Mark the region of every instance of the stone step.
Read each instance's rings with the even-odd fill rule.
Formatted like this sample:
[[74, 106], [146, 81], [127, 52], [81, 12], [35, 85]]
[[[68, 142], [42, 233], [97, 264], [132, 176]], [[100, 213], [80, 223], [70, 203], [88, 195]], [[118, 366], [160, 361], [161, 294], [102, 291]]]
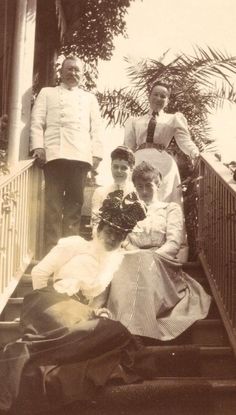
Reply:
[[19, 285], [28, 285], [32, 286], [32, 278], [30, 273], [25, 273], [22, 277], [20, 281]]
[[[200, 346], [227, 346], [229, 343], [227, 335], [223, 325], [221, 321], [217, 319], [207, 319], [198, 321], [184, 333], [176, 339], [170, 342], [159, 342], [155, 340], [147, 339], [144, 340], [145, 345], [154, 345], [161, 344], [159, 345], [188, 344], [192, 344]], [[23, 298], [11, 298], [9, 302], [5, 308], [2, 314], [2, 319], [5, 323], [9, 323], [9, 327], [11, 327], [10, 323], [15, 320], [19, 318], [20, 314], [21, 307], [23, 302]], [[1, 343], [1, 333], [0, 336], [0, 345]], [[18, 336], [18, 330], [17, 333]]]
[[16, 298], [12, 297], [10, 298], [9, 298], [8, 302], [3, 311], [1, 314], [1, 318], [0, 321], [4, 321], [9, 322], [13, 321], [18, 318], [19, 318], [23, 301], [23, 297]]
[[20, 328], [19, 321], [10, 321], [12, 322], [6, 321], [1, 321], [0, 324], [0, 347], [1, 347], [8, 343], [16, 341], [19, 337], [20, 338], [22, 334]]
[[[202, 346], [224, 346], [228, 345], [228, 338], [223, 325], [221, 321], [217, 319], [205, 319], [197, 322], [189, 329], [178, 338], [170, 342], [159, 342], [155, 340], [147, 339], [144, 340], [145, 345], [149, 346], [158, 344], [161, 345], [188, 344], [192, 344]], [[1, 316], [2, 320], [1, 319], [0, 325], [1, 333], [7, 326], [7, 332], [5, 335], [0, 333], [0, 344], [3, 344], [2, 338], [7, 339], [9, 334], [11, 342], [16, 334], [16, 339], [18, 338], [19, 330], [16, 330], [16, 324], [20, 323], [16, 321], [19, 319], [21, 307], [23, 302], [23, 298], [10, 298], [10, 299]], [[10, 332], [12, 327], [13, 333], [11, 334]], [[12, 326], [11, 323], [15, 323]]]
[[209, 377], [219, 379], [236, 379], [236, 362], [231, 347], [223, 346], [222, 347], [208, 346], [182, 345], [166, 346], [149, 346], [148, 347], [136, 354], [136, 367], [140, 374], [146, 379], [152, 379], [158, 376], [159, 377], [177, 377], [190, 376], [207, 378]]
[[[200, 346], [189, 344], [184, 345], [174, 345], [148, 346], [138, 353], [136, 359], [138, 369], [141, 375], [148, 379], [163, 376], [170, 376], [175, 377], [186, 376], [190, 376], [212, 377], [222, 379], [231, 379], [236, 378], [236, 363], [231, 348], [227, 346]], [[1, 346], [18, 339], [21, 335], [19, 320], [10, 322], [0, 322], [0, 342]]]
[[213, 298], [212, 300], [208, 314], [207, 318], [214, 319], [221, 319], [219, 311], [217, 305], [214, 300]]
[[229, 340], [226, 331], [222, 322], [220, 319], [206, 319], [204, 320], [198, 321], [190, 328], [191, 336], [191, 343], [196, 345], [215, 346], [225, 346], [229, 344]]
[[25, 273], [21, 279], [16, 289], [13, 294], [14, 297], [23, 297], [27, 294], [32, 291], [33, 288], [32, 283], [32, 278], [30, 273]]
[[165, 415], [234, 415], [236, 412], [236, 380], [229, 380], [197, 379], [189, 377], [190, 378], [161, 378], [136, 384], [116, 386], [112, 385], [100, 389], [92, 399], [85, 402], [75, 402], [60, 410], [45, 413], [44, 415], [79, 415]]
[[[228, 345], [228, 338], [225, 330], [223, 324], [220, 319], [214, 318], [206, 318], [206, 319], [198, 321], [179, 337], [170, 342], [165, 342], [165, 344], [188, 344], [192, 343], [196, 345], [215, 346], [221, 346]], [[23, 297], [16, 297], [18, 298], [11, 297], [8, 302], [1, 315], [1, 321], [9, 322], [13, 321], [18, 318], [19, 318], [23, 301]], [[31, 285], [31, 278], [26, 275], [24, 284]], [[154, 344], [157, 342], [154, 340], [147, 339], [145, 344]], [[161, 341], [160, 344], [164, 344]]]
[[217, 318], [206, 318], [205, 320], [200, 320], [195, 323], [181, 335], [171, 341], [167, 341], [163, 342], [153, 339], [143, 338], [143, 342], [145, 346], [166, 345], [182, 345], [191, 344], [201, 346], [229, 346], [229, 340], [225, 329], [221, 320]]

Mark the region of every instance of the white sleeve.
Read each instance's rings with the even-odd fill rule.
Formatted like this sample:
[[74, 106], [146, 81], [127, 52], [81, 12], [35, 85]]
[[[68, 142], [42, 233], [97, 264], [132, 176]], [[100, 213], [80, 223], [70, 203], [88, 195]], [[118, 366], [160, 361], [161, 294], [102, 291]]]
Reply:
[[46, 88], [43, 88], [38, 95], [34, 104], [32, 111], [31, 117], [30, 138], [30, 151], [31, 151], [37, 148], [44, 148], [44, 131], [46, 127], [47, 104], [46, 92]]
[[53, 274], [59, 269], [77, 253], [78, 253], [78, 248], [80, 244], [82, 245], [84, 241], [83, 238], [76, 236], [72, 237], [64, 238], [60, 239], [55, 247], [32, 269], [31, 274], [32, 277], [33, 289], [39, 289], [47, 286], [48, 281], [49, 277]]
[[158, 253], [165, 256], [165, 254], [174, 258], [175, 258], [180, 248], [183, 238], [183, 215], [181, 207], [176, 203], [169, 203], [167, 209], [167, 213], [166, 236], [166, 242], [159, 248], [155, 251]]
[[199, 155], [199, 151], [197, 147], [193, 141], [192, 140], [189, 131], [187, 121], [183, 114], [181, 113], [176, 113], [175, 116], [174, 121], [174, 125], [175, 129], [174, 136], [177, 144], [182, 151], [186, 154], [192, 158], [194, 158], [198, 156]]
[[131, 117], [126, 121], [125, 125], [124, 136], [124, 145], [125, 145], [131, 149], [133, 151], [135, 151], [137, 146], [136, 140], [136, 136], [134, 126], [134, 119], [135, 118]]

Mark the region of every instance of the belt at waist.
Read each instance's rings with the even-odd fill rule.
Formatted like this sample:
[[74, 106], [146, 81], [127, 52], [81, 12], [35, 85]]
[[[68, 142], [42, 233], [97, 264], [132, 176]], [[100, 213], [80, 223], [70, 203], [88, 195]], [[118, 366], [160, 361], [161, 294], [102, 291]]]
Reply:
[[143, 149], [149, 148], [153, 148], [159, 151], [164, 151], [166, 149], [165, 146], [166, 145], [156, 143], [152, 143], [146, 142], [142, 144], [137, 147], [135, 151], [137, 151]]

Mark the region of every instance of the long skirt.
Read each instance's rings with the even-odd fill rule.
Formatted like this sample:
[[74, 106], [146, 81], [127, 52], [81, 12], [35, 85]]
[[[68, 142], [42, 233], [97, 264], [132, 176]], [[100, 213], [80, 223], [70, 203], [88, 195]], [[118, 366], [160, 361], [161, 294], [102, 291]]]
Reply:
[[209, 310], [211, 299], [199, 283], [182, 271], [181, 264], [177, 261], [166, 258], [157, 254], [154, 250], [149, 249], [127, 254], [124, 258], [119, 270], [115, 274], [111, 286], [107, 306], [115, 320], [119, 321], [134, 335], [144, 336], [165, 341], [170, 340], [178, 336], [199, 319], [204, 319], [207, 315]]
[[40, 290], [36, 290], [25, 297], [21, 316], [23, 335], [18, 341], [8, 344], [0, 354], [0, 410], [10, 411], [16, 414], [30, 414], [42, 412], [58, 408], [77, 400], [91, 399], [97, 388], [105, 385], [114, 373], [120, 368], [119, 376], [124, 377], [124, 383], [132, 382], [137, 376], [132, 372], [133, 356], [138, 347], [132, 336], [122, 324], [105, 318], [95, 318], [90, 307], [65, 294], [59, 294], [51, 286]]

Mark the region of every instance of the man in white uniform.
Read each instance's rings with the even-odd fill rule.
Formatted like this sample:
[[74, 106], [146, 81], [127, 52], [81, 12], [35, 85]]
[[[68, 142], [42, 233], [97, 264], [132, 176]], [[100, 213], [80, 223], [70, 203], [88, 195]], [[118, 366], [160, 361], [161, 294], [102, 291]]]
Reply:
[[101, 121], [99, 107], [96, 97], [91, 93], [85, 91], [79, 87], [83, 69], [82, 61], [73, 56], [66, 58], [62, 64], [61, 73], [61, 82], [60, 86], [43, 88], [36, 99], [32, 112], [30, 149], [39, 166], [44, 169], [45, 179], [45, 247], [46, 253], [54, 246], [61, 237], [78, 234], [85, 182], [89, 170], [97, 168], [102, 158]]

